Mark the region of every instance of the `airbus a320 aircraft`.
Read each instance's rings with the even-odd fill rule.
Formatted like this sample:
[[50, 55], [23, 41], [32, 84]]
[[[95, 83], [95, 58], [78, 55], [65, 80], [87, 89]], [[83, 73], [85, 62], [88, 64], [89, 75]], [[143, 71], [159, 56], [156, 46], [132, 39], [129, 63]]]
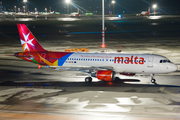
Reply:
[[160, 55], [150, 54], [133, 54], [111, 53], [92, 53], [70, 52], [60, 52], [48, 51], [43, 48], [38, 42], [37, 40], [26, 26], [25, 24], [17, 24], [17, 25], [19, 32], [21, 44], [22, 46], [23, 52], [15, 53], [14, 55], [19, 58], [23, 59], [27, 61], [32, 62], [38, 65], [38, 68], [42, 68], [40, 67], [44, 66], [55, 69], [60, 70], [76, 70], [89, 73], [89, 76], [85, 78], [85, 82], [92, 82], [92, 77], [95, 77], [103, 81], [114, 81], [115, 77], [115, 73], [119, 73], [125, 75], [134, 75], [135, 73], [146, 74], [151, 74], [153, 75], [151, 81], [153, 83], [155, 83], [154, 74], [169, 73], [177, 70], [177, 66], [171, 62], [165, 57]]
[[150, 10], [150, 6], [148, 10], [149, 11], [142, 11], [142, 12], [137, 15], [139, 16], [143, 16], [141, 17], [145, 16], [148, 16], [149, 18]]
[[79, 7], [77, 11], [78, 12], [74, 12], [69, 15], [69, 17], [75, 17], [79, 18], [80, 17], [79, 12]]

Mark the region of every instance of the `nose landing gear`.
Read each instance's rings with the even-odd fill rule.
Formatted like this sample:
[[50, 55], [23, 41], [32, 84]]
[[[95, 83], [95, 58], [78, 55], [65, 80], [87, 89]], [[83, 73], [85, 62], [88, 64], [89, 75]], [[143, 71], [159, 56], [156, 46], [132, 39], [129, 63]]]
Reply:
[[151, 74], [151, 82], [156, 84], [156, 81], [154, 77], [154, 74]]
[[151, 79], [152, 84], [153, 83], [156, 83], [156, 80], [155, 79]]

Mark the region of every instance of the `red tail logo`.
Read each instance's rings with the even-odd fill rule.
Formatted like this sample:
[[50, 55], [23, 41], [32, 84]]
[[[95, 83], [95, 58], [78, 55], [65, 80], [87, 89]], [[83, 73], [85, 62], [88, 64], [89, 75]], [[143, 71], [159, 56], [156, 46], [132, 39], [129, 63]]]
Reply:
[[31, 32], [27, 27], [25, 24], [17, 24], [18, 29], [21, 43], [22, 47], [24, 52], [34, 52], [41, 51], [45, 51], [42, 47], [38, 42], [36, 38], [35, 38]]

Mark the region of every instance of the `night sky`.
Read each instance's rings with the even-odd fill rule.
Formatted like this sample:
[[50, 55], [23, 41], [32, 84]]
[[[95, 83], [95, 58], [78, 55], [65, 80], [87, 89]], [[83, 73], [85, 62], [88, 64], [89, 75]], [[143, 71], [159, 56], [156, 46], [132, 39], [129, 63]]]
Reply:
[[[149, 6], [152, 6], [152, 4], [157, 3], [158, 5], [158, 10], [163, 13], [169, 13], [169, 14], [173, 13], [180, 14], [180, 0], [116, 0], [115, 9], [116, 13], [120, 13], [120, 12], [124, 11], [128, 13], [135, 13], [143, 10], [143, 11], [148, 9]], [[40, 11], [44, 11], [44, 8], [50, 9], [50, 6], [52, 11], [57, 11], [64, 12], [68, 9], [65, 8], [67, 7], [64, 1], [65, 0], [28, 0], [28, 10], [30, 11], [34, 11], [34, 8], [37, 8], [39, 12]], [[70, 5], [70, 10], [72, 11], [76, 11], [76, 10], [75, 6], [79, 6], [83, 8], [79, 8], [85, 12], [92, 12], [94, 11], [101, 12], [101, 1], [103, 0], [71, 0], [73, 4], [74, 5]], [[7, 10], [11, 12], [15, 5], [18, 8], [23, 8], [22, 6], [24, 5], [23, 0], [1, 0], [0, 1], [2, 1], [3, 7]], [[110, 6], [110, 10], [114, 9], [113, 8], [111, 2], [111, 0], [105, 0], [105, 9], [107, 13], [109, 10], [109, 4]]]

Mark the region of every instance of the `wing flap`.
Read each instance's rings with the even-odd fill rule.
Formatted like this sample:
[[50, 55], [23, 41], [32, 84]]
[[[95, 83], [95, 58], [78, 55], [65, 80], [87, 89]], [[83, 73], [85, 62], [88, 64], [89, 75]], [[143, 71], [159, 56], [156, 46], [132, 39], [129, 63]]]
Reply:
[[112, 66], [97, 66], [99, 67], [95, 66], [97, 67], [92, 66], [88, 67], [84, 66], [85, 67], [68, 67], [54, 66], [50, 66], [50, 68], [55, 68], [53, 69], [58, 70], [73, 71], [77, 71], [86, 72], [86, 73], [95, 71], [100, 70], [114, 70]]

